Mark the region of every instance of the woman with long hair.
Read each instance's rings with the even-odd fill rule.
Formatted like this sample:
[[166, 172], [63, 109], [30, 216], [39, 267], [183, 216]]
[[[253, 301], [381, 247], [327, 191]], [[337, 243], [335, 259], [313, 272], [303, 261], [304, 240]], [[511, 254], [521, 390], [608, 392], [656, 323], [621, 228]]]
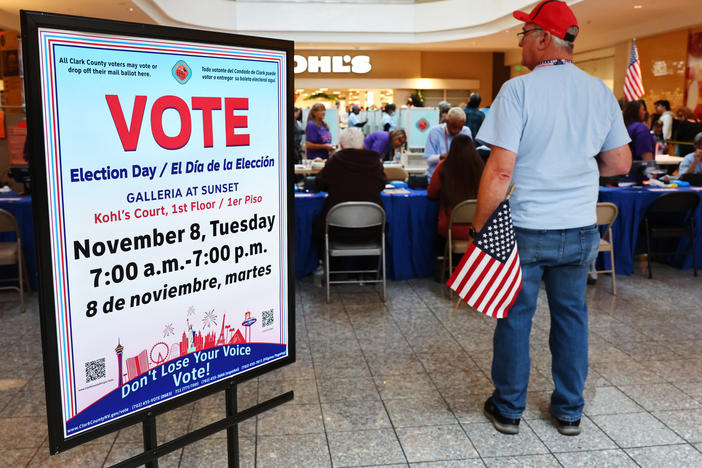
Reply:
[[[468, 135], [458, 134], [452, 141], [446, 158], [438, 164], [432, 176], [428, 189], [428, 197], [441, 200], [438, 218], [438, 233], [444, 238], [448, 238], [448, 228], [452, 209], [459, 203], [465, 200], [476, 199], [481, 176], [484, 166], [484, 162], [475, 148], [473, 141]], [[459, 239], [468, 239], [470, 225], [456, 225], [452, 231], [452, 237]]]
[[406, 132], [402, 129], [397, 129], [389, 132], [383, 131], [374, 132], [365, 137], [364, 142], [364, 148], [367, 150], [375, 151], [381, 160], [386, 161], [393, 160], [395, 151], [400, 149], [405, 144], [407, 140]]
[[305, 146], [307, 151], [307, 159], [314, 159], [318, 158], [325, 159], [329, 158], [329, 152], [335, 149], [331, 143], [332, 139], [331, 133], [328, 126], [324, 120], [326, 109], [322, 103], [317, 103], [312, 106], [309, 113], [305, 132], [306, 138]]
[[641, 100], [626, 103], [623, 110], [623, 119], [631, 140], [629, 144], [631, 151], [633, 160], [653, 160], [655, 152], [655, 141], [649, 129], [645, 124], [647, 113], [645, 102]]

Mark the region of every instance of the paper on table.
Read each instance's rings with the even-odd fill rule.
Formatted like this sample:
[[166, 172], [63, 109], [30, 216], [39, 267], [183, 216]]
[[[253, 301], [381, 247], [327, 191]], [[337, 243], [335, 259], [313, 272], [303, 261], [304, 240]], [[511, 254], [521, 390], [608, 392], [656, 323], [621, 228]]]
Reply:
[[399, 194], [409, 194], [412, 193], [408, 190], [404, 188], [395, 188], [389, 189], [391, 188], [387, 188], [383, 190], [383, 193], [392, 195]]

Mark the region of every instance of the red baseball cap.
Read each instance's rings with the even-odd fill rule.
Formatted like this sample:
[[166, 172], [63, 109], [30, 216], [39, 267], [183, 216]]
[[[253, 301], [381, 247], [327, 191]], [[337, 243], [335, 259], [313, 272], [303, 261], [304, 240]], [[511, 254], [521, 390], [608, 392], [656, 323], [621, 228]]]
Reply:
[[577, 20], [571, 9], [567, 5], [564, 1], [554, 0], [544, 0], [537, 4], [529, 15], [521, 11], [514, 11], [513, 16], [519, 20], [528, 23], [534, 23], [540, 27], [556, 36], [569, 42], [574, 42], [575, 36], [566, 32], [572, 26], [578, 26]]

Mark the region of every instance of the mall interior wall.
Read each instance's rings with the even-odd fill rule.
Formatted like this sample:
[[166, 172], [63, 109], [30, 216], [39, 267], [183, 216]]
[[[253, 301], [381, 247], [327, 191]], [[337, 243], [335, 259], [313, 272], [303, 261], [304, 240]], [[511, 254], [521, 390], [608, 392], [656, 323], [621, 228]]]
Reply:
[[[642, 78], [646, 94], [644, 98], [649, 106], [649, 112], [655, 100], [666, 99], [671, 103], [671, 108], [675, 109], [683, 105], [686, 85], [686, 72], [688, 57], [688, 40], [691, 33], [702, 32], [702, 26], [691, 28], [686, 28], [664, 33], [636, 38], [641, 66]], [[617, 98], [623, 97], [624, 80], [634, 38], [614, 44], [609, 47], [590, 51], [579, 51], [576, 44], [574, 60], [579, 67], [590, 74], [601, 79], [610, 87]], [[529, 69], [521, 65], [521, 49], [516, 49], [505, 52], [505, 65], [509, 67], [511, 77], [527, 73]]]
[[[376, 87], [385, 80], [388, 84], [387, 88], [397, 88], [392, 84], [401, 81], [415, 83], [418, 89], [468, 89], [479, 92], [483, 98], [483, 105], [491, 105], [493, 91], [493, 52], [468, 52], [389, 50], [306, 50], [297, 50], [295, 55], [309, 56], [349, 56], [366, 55], [370, 57], [371, 70], [367, 73], [326, 73], [305, 71], [296, 75], [296, 87], [304, 87], [304, 83], [314, 81], [315, 85], [327, 81], [331, 89], [338, 81], [347, 85], [351, 79], [358, 88]], [[467, 102], [467, 95], [462, 99]]]

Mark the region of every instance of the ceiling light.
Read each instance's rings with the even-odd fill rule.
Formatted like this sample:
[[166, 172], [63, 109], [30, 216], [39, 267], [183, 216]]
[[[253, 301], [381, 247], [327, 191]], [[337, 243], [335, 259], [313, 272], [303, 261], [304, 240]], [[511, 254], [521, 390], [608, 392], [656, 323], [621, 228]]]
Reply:
[[632, 8], [636, 9], [640, 9], [644, 7], [641, 5], [634, 5], [635, 6]]

